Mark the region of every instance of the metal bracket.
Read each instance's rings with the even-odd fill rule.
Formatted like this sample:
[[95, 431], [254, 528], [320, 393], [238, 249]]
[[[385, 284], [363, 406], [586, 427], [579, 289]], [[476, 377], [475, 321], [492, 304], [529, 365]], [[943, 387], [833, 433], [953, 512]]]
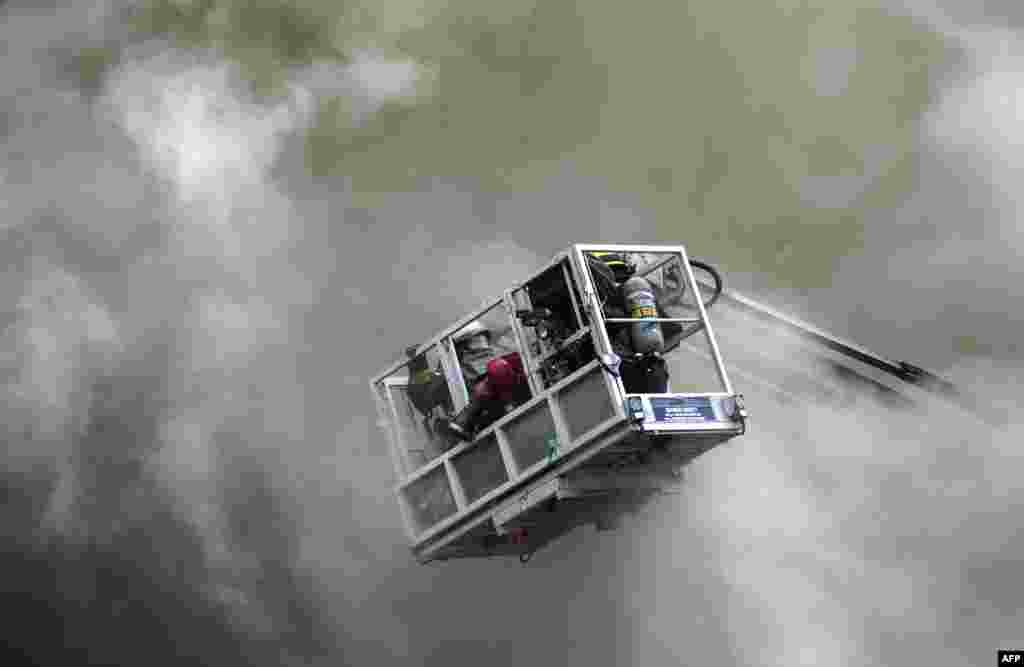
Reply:
[[736, 394], [734, 398], [736, 408], [733, 416], [737, 416], [741, 419], [745, 419], [749, 416], [745, 406], [744, 397], [742, 394]]
[[637, 396], [631, 396], [626, 398], [625, 403], [625, 411], [627, 416], [635, 426], [641, 424], [646, 420], [646, 414], [643, 403], [643, 399]]
[[620, 377], [621, 357], [613, 353], [598, 355], [603, 368], [615, 377]]

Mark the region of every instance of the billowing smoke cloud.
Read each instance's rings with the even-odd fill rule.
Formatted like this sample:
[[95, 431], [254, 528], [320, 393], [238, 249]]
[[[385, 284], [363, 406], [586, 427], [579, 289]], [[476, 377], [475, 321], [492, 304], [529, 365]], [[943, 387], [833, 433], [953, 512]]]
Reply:
[[[358, 52], [347, 67], [322, 62], [293, 73], [284, 99], [271, 103], [255, 101], [233, 67], [212, 54], [185, 52], [155, 41], [125, 49], [92, 98], [53, 76], [63, 54], [45, 49], [63, 36], [28, 12], [11, 10], [3, 30], [11, 55], [23, 67], [7, 79], [23, 93], [6, 107], [7, 167], [1, 187], [6, 210], [4, 256], [10, 267], [3, 291], [10, 312], [4, 328], [6, 473], [40, 480], [27, 488], [37, 522], [35, 549], [44, 549], [70, 590], [94, 579], [79, 601], [91, 610], [82, 619], [66, 611], [67, 620], [98, 633], [72, 632], [92, 656], [126, 664], [136, 662], [134, 642], [146, 642], [152, 628], [137, 626], [138, 636], [116, 641], [102, 632], [114, 621], [96, 606], [121, 597], [123, 605], [151, 604], [173, 641], [212, 642], [188, 651], [230, 661], [231, 625], [246, 639], [238, 649], [248, 664], [257, 659], [244, 642], [266, 645], [270, 665], [333, 652], [336, 633], [322, 631], [317, 596], [296, 570], [301, 522], [281, 445], [306, 439], [304, 385], [294, 370], [303, 335], [302, 323], [332, 262], [328, 248], [311, 248], [306, 237], [311, 224], [270, 173], [287, 141], [307, 127], [320, 101], [333, 95], [351, 98], [355, 124], [390, 101], [413, 104], [425, 90], [418, 65]], [[95, 582], [93, 568], [117, 568], [103, 559], [135, 561], [132, 572], [166, 572], [197, 618], [207, 613], [211, 625], [188, 640], [188, 625], [133, 580]], [[117, 34], [117, 18], [99, 11], [82, 32], [63, 35], [76, 45]], [[61, 560], [76, 549], [88, 552], [75, 566]], [[215, 629], [217, 614], [229, 625]], [[45, 585], [35, 595], [46, 601]]]
[[[68, 9], [63, 21], [8, 12], [1, 31], [10, 56], [0, 65], [6, 87], [19, 95], [4, 98], [5, 164], [0, 185], [4, 261], [4, 424], [7, 441], [4, 517], [17, 550], [4, 563], [26, 630], [55, 624], [32, 600], [52, 601], [66, 618], [68, 646], [87, 647], [97, 663], [150, 664], [193, 659], [221, 664], [336, 664], [353, 653], [406, 664], [496, 663], [677, 664], [682, 661], [787, 664], [979, 663], [1016, 633], [1014, 563], [1022, 549], [1006, 517], [1018, 501], [1019, 431], [993, 432], [940, 403], [904, 418], [869, 406], [783, 404], [738, 377], [754, 415], [749, 435], [694, 462], [682, 494], [602, 537], [580, 531], [539, 554], [528, 568], [479, 561], [423, 569], [409, 565], [390, 485], [391, 473], [365, 390], [365, 378], [392, 357], [523, 276], [556, 247], [571, 241], [637, 241], [651, 233], [653, 221], [568, 175], [544, 195], [488, 200], [461, 183], [434, 182], [427, 191], [391, 195], [373, 212], [350, 207], [340, 187], [287, 183], [278, 171], [322, 99], [344, 95], [358, 125], [389, 104], [415, 104], [432, 90], [434, 72], [368, 51], [352, 54], [350, 66], [325, 61], [293, 70], [282, 97], [269, 102], [251, 96], [236, 69], [208, 52], [186, 52], [162, 43], [135, 44], [86, 96], [59, 71], [69, 46], [118, 38], [112, 6]], [[990, 216], [992, 185], [1005, 195], [1010, 172], [989, 169], [957, 211], [983, 201], [978, 229], [942, 223], [952, 207], [936, 195], [978, 168], [1017, 163], [1006, 151], [1012, 116], [975, 100], [1002, 100], [1011, 65], [999, 75], [951, 75], [923, 131], [927, 178], [904, 219], [929, 213], [946, 240], [957, 229], [957, 244], [922, 243], [888, 261], [895, 240], [854, 279], [855, 295], [837, 292], [818, 302], [824, 327], [862, 304], [853, 333], [868, 332], [869, 346], [949, 371], [971, 391], [1012, 404], [1020, 385], [1005, 364], [950, 355], [946, 330], [953, 320], [1009, 349], [1013, 306], [980, 297], [1012, 284], [1014, 227]], [[723, 353], [769, 349], [764, 338], [737, 334]]]
[[[897, 218], [871, 221], [867, 236], [880, 244], [878, 258], [889, 269], [870, 276], [871, 264], [842, 272], [825, 312], [858, 314], [838, 327], [872, 332], [868, 341], [878, 352], [936, 366], [983, 406], [1010, 419], [997, 427], [939, 400], [925, 400], [909, 412], [875, 403], [840, 383], [825, 369], [814, 370], [804, 351], [768, 328], [745, 331], [727, 319], [721, 323], [721, 343], [727, 365], [755, 376], [734, 375], [733, 382], [748, 395], [752, 416], [749, 434], [692, 464], [681, 503], [673, 504], [656, 528], [667, 533], [649, 546], [685, 556], [687, 574], [703, 579], [708, 568], [720, 579], [723, 595], [705, 598], [709, 613], [728, 631], [736, 662], [744, 664], [892, 664], [912, 660], [947, 665], [974, 664], [993, 659], [996, 648], [1019, 645], [1020, 612], [1012, 601], [1023, 593], [1007, 565], [1022, 554], [1011, 509], [1024, 501], [1018, 483], [1024, 427], [1018, 417], [1024, 373], [1016, 341], [1021, 321], [1019, 199], [1013, 184], [1019, 161], [1014, 105], [1018, 93], [1015, 33], [950, 23], [936, 24], [968, 55], [936, 86], [936, 102], [921, 123], [921, 183]], [[958, 333], [984, 343], [959, 353], [942, 343]], [[658, 625], [658, 635], [668, 642], [676, 628]], [[671, 522], [681, 510], [689, 520], [676, 528]], [[828, 315], [806, 317], [830, 329]], [[759, 375], [774, 381], [774, 387], [751, 381]], [[916, 232], [922, 236], [907, 248], [906, 237]], [[690, 650], [676, 644], [680, 661]], [[705, 540], [694, 546], [695, 528]], [[771, 304], [790, 312], [783, 299]]]
[[[288, 136], [306, 127], [318, 102], [326, 95], [351, 95], [358, 120], [392, 98], [413, 99], [418, 72], [414, 63], [392, 63], [359, 53], [351, 66], [343, 69], [320, 64], [294, 75], [289, 98], [274, 107], [248, 100], [230, 65], [162, 49], [150, 58], [131, 57], [110, 77], [105, 104], [160, 177], [172, 186], [174, 196], [168, 252], [179, 276], [188, 272], [202, 279], [188, 294], [180, 374], [170, 376], [177, 398], [172, 419], [164, 425], [160, 465], [172, 487], [189, 489], [179, 497], [205, 542], [210, 559], [233, 572], [249, 570], [258, 578], [292, 565], [298, 553], [273, 551], [294, 528], [278, 523], [263, 538], [251, 538], [258, 525], [272, 518], [262, 514], [252, 494], [269, 483], [251, 474], [232, 480], [237, 461], [281, 458], [281, 442], [302, 442], [307, 436], [304, 424], [304, 385], [291, 369], [296, 342], [302, 339], [299, 314], [313, 305], [315, 277], [308, 275], [310, 252], [296, 253], [305, 229], [293, 201], [273, 183], [270, 172]], [[241, 609], [247, 627], [274, 631], [279, 623], [292, 623], [291, 610], [253, 610], [298, 594], [296, 590], [251, 589], [244, 576], [241, 586], [218, 583], [217, 596]], [[234, 525], [239, 512], [249, 516], [243, 528]], [[289, 493], [271, 486], [267, 499]]]
[[[343, 97], [357, 127], [386, 105], [414, 105], [431, 94], [434, 71], [369, 50], [353, 53], [347, 66], [325, 61], [291, 71], [282, 96], [269, 102], [252, 96], [237, 69], [212, 53], [181, 50], [161, 41], [118, 43], [122, 29], [111, 5], [88, 21], [71, 11], [58, 17], [89, 28], [69, 36], [22, 9], [6, 16], [12, 87], [25, 92], [8, 106], [5, 241], [1, 249], [11, 268], [2, 289], [12, 311], [3, 349], [10, 374], [4, 416], [11, 443], [4, 461], [11, 495], [24, 486], [24, 503], [10, 503], [12, 535], [43, 572], [8, 567], [11, 589], [52, 606], [74, 630], [67, 640], [101, 663], [176, 662], [185, 653], [218, 663], [279, 664], [339, 659], [338, 646], [374, 657], [411, 655], [404, 622], [389, 604], [407, 593], [396, 582], [393, 596], [379, 594], [396, 559], [407, 564], [378, 433], [372, 432], [364, 378], [391, 353], [373, 342], [382, 326], [416, 339], [499, 292], [540, 260], [513, 242], [495, 242], [478, 249], [459, 230], [478, 223], [467, 191], [440, 185], [431, 205], [410, 196], [417, 211], [365, 225], [341, 192], [319, 191], [297, 198], [279, 171], [324, 99]], [[107, 45], [117, 45], [115, 64], [85, 92], [64, 72], [77, 44]], [[41, 613], [27, 618], [23, 641], [40, 661], [50, 653], [34, 631], [57, 622]], [[46, 569], [59, 572], [59, 582], [46, 583]]]
[[[1017, 315], [1024, 307], [1018, 256], [1024, 243], [1018, 222], [1021, 206], [1016, 184], [1021, 162], [1017, 124], [1020, 101], [1020, 15], [1010, 5], [993, 2], [965, 4], [924, 1], [890, 3], [890, 11], [915, 18], [922, 30], [944, 38], [946, 62], [930, 86], [931, 106], [915, 123], [915, 188], [899, 207], [879, 214], [866, 228], [867, 253], [884, 259], [884, 271], [857, 258], [841, 262], [834, 281], [835, 289], [820, 297], [821, 309], [864, 344], [933, 366], [949, 365], [953, 351], [1019, 358], [1020, 352], [1014, 333]], [[923, 329], [932, 329], [943, 334], [921, 336]]]

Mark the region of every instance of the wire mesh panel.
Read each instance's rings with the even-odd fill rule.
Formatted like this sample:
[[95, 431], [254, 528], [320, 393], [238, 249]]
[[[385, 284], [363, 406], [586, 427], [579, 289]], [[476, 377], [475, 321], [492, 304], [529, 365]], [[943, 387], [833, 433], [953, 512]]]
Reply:
[[558, 446], [556, 430], [547, 402], [542, 402], [506, 426], [505, 430], [513, 458], [519, 469], [523, 470], [552, 455]]
[[414, 524], [416, 532], [421, 532], [433, 525], [455, 513], [457, 508], [444, 467], [438, 467], [401, 489], [409, 510], [409, 514]]
[[559, 393], [559, 399], [571, 440], [575, 440], [591, 429], [614, 416], [615, 412], [609, 391], [602, 375], [603, 371], [596, 369]]
[[465, 493], [467, 502], [471, 503], [509, 480], [508, 475], [495, 436], [492, 434], [482, 439], [471, 448], [456, 456], [452, 462]]

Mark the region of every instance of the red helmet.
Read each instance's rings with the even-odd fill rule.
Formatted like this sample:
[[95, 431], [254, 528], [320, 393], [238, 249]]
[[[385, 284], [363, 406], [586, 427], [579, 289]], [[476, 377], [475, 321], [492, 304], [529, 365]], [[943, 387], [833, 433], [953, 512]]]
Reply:
[[497, 391], [504, 394], [512, 391], [525, 380], [522, 364], [518, 354], [510, 354], [491, 360], [487, 366], [487, 377]]

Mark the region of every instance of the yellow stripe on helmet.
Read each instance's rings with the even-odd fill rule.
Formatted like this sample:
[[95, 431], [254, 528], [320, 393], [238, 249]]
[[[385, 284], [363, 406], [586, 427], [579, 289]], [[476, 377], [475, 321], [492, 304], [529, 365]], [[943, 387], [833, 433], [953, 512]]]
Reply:
[[610, 255], [617, 258], [615, 259], [602, 260], [608, 265], [619, 265], [626, 266], [627, 264], [618, 253], [607, 251], [602, 251], [598, 252], [592, 252], [591, 255], [596, 258], [602, 258]]

